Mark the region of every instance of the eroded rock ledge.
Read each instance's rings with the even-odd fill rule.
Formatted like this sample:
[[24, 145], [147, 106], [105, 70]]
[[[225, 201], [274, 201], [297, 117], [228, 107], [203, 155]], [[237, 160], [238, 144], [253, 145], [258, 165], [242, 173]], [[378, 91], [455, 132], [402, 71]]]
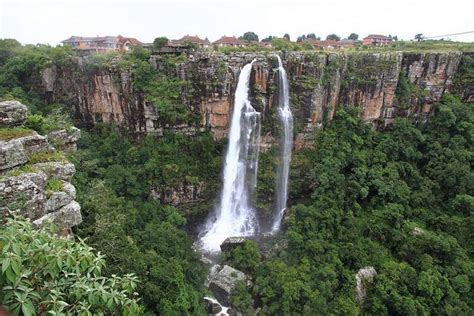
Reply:
[[[338, 107], [361, 106], [361, 118], [381, 128], [392, 123], [396, 117], [408, 117], [425, 121], [431, 112], [432, 104], [438, 101], [445, 92], [457, 91], [467, 103], [473, 100], [472, 94], [474, 83], [455, 88], [455, 81], [462, 59], [470, 53], [452, 52], [396, 52], [374, 53], [363, 52], [337, 53], [309, 51], [284, 53], [280, 52], [257, 53], [245, 52], [226, 54], [214, 52], [196, 52], [169, 69], [162, 56], [151, 56], [150, 63], [160, 74], [166, 69], [167, 75], [188, 82], [193, 89], [183, 89], [180, 100], [188, 110], [200, 116], [200, 122], [196, 125], [178, 124], [174, 126], [163, 125], [154, 105], [145, 101], [144, 95], [134, 92], [132, 88], [133, 77], [130, 70], [111, 67], [91, 72], [87, 67], [87, 58], [79, 58], [74, 69], [64, 68], [47, 68], [43, 74], [43, 93], [53, 102], [61, 102], [73, 105], [78, 123], [90, 128], [99, 122], [110, 122], [120, 127], [128, 133], [138, 136], [146, 134], [161, 135], [165, 129], [186, 134], [193, 134], [199, 131], [210, 130], [216, 139], [221, 139], [227, 134], [234, 93], [241, 67], [256, 58], [252, 69], [250, 93], [254, 107], [262, 112], [263, 126], [262, 134], [270, 141], [276, 128], [274, 121], [275, 113], [277, 66], [276, 53], [282, 56], [291, 86], [291, 106], [295, 119], [295, 128], [298, 133], [296, 145], [302, 145], [313, 128], [323, 125], [332, 119]], [[402, 81], [417, 91], [401, 102], [395, 95]]]
[[27, 107], [16, 101], [0, 102], [0, 127], [3, 137], [0, 141], [0, 220], [12, 214], [22, 215], [32, 220], [34, 225], [42, 225], [50, 221], [56, 223], [60, 229], [60, 233], [64, 235], [69, 233], [70, 228], [82, 222], [80, 206], [75, 200], [76, 196], [76, 190], [70, 182], [75, 172], [75, 166], [67, 161], [58, 149], [71, 151], [75, 149], [75, 143], [80, 135], [80, 131], [75, 128], [54, 133], [56, 148], [48, 142], [48, 138], [23, 127], [27, 114]]

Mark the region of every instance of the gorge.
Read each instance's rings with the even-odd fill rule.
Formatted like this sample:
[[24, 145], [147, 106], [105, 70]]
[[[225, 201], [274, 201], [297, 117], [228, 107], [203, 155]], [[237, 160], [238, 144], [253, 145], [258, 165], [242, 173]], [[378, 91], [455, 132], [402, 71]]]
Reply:
[[[154, 53], [137, 49], [122, 53], [80, 54], [62, 47], [22, 46], [11, 49], [0, 39], [0, 212], [0, 259], [2, 263], [0, 300], [16, 281], [37, 294], [26, 298], [46, 309], [65, 308], [73, 314], [87, 305], [92, 314], [111, 313], [174, 315], [279, 315], [343, 314], [356, 315], [472, 314], [472, 213], [474, 209], [472, 171], [474, 53], [464, 50], [441, 49], [397, 51], [378, 47], [342, 50], [191, 50], [181, 55]], [[57, 298], [50, 287], [58, 288], [68, 305], [54, 303]], [[66, 238], [57, 238], [54, 225], [40, 225], [51, 219]], [[72, 288], [63, 279], [75, 279], [81, 286]], [[16, 302], [4, 300], [2, 304], [14, 309]], [[40, 262], [51, 262], [45, 268], [32, 268]], [[122, 290], [119, 302], [109, 299]], [[59, 251], [42, 251], [52, 244]], [[36, 274], [28, 279], [28, 268]]]

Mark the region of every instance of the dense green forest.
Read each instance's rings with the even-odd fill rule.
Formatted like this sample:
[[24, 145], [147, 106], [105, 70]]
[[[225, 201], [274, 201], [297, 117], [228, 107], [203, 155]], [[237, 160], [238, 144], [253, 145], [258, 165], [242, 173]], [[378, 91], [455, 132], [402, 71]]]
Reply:
[[[222, 260], [250, 275], [254, 284], [251, 289], [239, 283], [232, 299], [233, 305], [248, 316], [260, 307], [259, 315], [360, 315], [472, 315], [474, 311], [472, 284], [474, 280], [474, 175], [472, 171], [474, 120], [472, 104], [464, 104], [454, 95], [446, 95], [435, 106], [428, 123], [418, 123], [405, 119], [397, 119], [393, 125], [380, 132], [359, 118], [359, 108], [347, 108], [338, 112], [334, 120], [314, 134], [314, 146], [296, 151], [293, 156], [290, 179], [290, 212], [284, 223], [284, 231], [261, 250], [259, 245], [250, 241], [224, 255]], [[7, 260], [7, 241], [25, 257], [28, 247], [48, 245], [58, 249], [77, 249], [73, 258], [89, 257], [83, 272], [91, 268], [94, 278], [106, 281], [123, 275], [111, 289], [122, 286], [127, 295], [108, 309], [109, 299], [93, 299], [95, 311], [110, 314], [145, 314], [176, 315], [205, 315], [202, 298], [207, 294], [203, 284], [208, 271], [192, 244], [190, 222], [205, 217], [219, 191], [221, 166], [225, 142], [215, 142], [208, 131], [194, 136], [169, 133], [161, 137], [149, 136], [137, 143], [112, 126], [103, 124], [90, 131], [84, 130], [76, 152], [67, 158], [75, 164], [77, 171], [74, 180], [84, 220], [74, 231], [75, 240], [61, 241], [48, 229], [35, 232], [27, 222], [16, 220], [0, 229], [2, 271], [0, 286], [10, 286], [16, 279], [17, 267]], [[58, 118], [58, 111], [68, 113], [68, 108], [61, 104], [45, 105], [34, 86], [38, 83], [40, 69], [51, 63], [68, 63], [73, 52], [62, 48], [38, 47], [21, 47], [13, 41], [0, 41], [0, 99], [18, 99], [30, 107], [29, 127], [42, 132], [51, 128], [52, 122], [68, 122]], [[162, 186], [173, 186], [184, 181], [188, 183], [206, 182], [205, 201], [178, 208], [150, 199], [150, 189]], [[362, 307], [355, 300], [355, 273], [364, 266], [373, 266], [377, 273]], [[262, 155], [259, 177], [259, 199], [274, 187], [272, 152]], [[29, 315], [35, 313], [28, 303], [24, 308], [16, 306], [15, 313]], [[174, 109], [169, 97], [162, 104], [168, 114]], [[2, 291], [0, 303], [9, 306], [8, 297]], [[136, 65], [144, 65], [142, 56], [133, 56]], [[57, 270], [55, 275], [40, 275], [36, 278], [58, 277]], [[25, 237], [20, 240], [13, 238], [19, 231]], [[128, 299], [135, 290], [138, 295]]]

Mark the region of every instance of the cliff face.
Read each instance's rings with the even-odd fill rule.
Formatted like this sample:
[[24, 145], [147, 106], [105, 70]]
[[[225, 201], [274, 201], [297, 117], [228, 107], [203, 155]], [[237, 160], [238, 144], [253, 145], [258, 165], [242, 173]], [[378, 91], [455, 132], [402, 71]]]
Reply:
[[75, 143], [80, 135], [80, 131], [76, 129], [53, 131], [47, 136], [42, 136], [31, 130], [25, 129], [22, 126], [26, 119], [27, 107], [16, 101], [6, 101], [0, 103], [0, 226], [3, 219], [13, 214], [19, 214], [32, 220], [34, 225], [41, 225], [49, 221], [56, 223], [63, 235], [68, 234], [71, 227], [79, 224], [82, 220], [79, 204], [75, 201], [76, 191], [70, 181], [75, 172], [74, 165], [65, 160], [58, 150], [69, 151], [75, 150]]
[[[256, 58], [252, 71], [250, 92], [255, 108], [263, 114], [263, 137], [266, 143], [271, 143], [278, 127], [275, 123], [276, 74], [277, 62], [273, 54], [251, 53], [236, 53], [228, 55], [217, 53], [197, 53], [187, 57], [186, 61], [177, 64], [165, 74], [189, 83], [188, 88], [183, 88], [181, 95], [182, 104], [189, 110], [200, 115], [200, 123], [196, 125], [183, 124], [171, 126], [163, 126], [153, 104], [146, 103], [143, 95], [133, 92], [133, 76], [131, 71], [114, 69], [100, 70], [89, 69], [87, 59], [81, 58], [73, 69], [50, 68], [43, 72], [44, 94], [51, 101], [59, 101], [73, 106], [79, 124], [89, 128], [99, 122], [113, 122], [128, 132], [139, 136], [146, 133], [161, 134], [166, 129], [192, 134], [199, 130], [210, 129], [217, 140], [226, 136], [229, 122], [234, 92], [241, 67]], [[297, 145], [303, 145], [313, 128], [323, 125], [332, 118], [339, 106], [361, 106], [361, 118], [382, 128], [393, 122], [395, 117], [409, 117], [425, 121], [430, 112], [432, 104], [440, 99], [444, 92], [454, 91], [454, 82], [462, 59], [467, 55], [459, 52], [437, 53], [347, 53], [292, 52], [282, 55], [291, 85], [291, 105], [295, 118], [295, 129], [297, 133]], [[159, 74], [170, 68], [160, 56], [152, 56], [150, 62]], [[472, 101], [472, 84], [468, 82], [459, 92], [465, 101]]]

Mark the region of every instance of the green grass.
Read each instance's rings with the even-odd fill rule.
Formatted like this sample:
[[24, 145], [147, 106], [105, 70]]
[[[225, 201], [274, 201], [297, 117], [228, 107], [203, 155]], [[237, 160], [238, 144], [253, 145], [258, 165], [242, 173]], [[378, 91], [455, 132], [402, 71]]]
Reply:
[[51, 152], [39, 152], [29, 155], [29, 162], [32, 164], [39, 163], [56, 161], [61, 162], [65, 162], [66, 158], [63, 152], [61, 151], [55, 151]]
[[27, 165], [24, 165], [19, 168], [12, 170], [8, 173], [8, 176], [18, 176], [25, 173], [34, 173], [39, 171], [39, 169], [35, 167], [30, 164], [25, 164]]
[[49, 198], [54, 192], [58, 192], [63, 190], [63, 184], [60, 180], [53, 178], [52, 178], [48, 180], [46, 187], [46, 194]]
[[31, 135], [34, 131], [30, 129], [21, 127], [16, 127], [12, 128], [0, 128], [0, 140], [4, 141], [8, 141], [13, 139]]

